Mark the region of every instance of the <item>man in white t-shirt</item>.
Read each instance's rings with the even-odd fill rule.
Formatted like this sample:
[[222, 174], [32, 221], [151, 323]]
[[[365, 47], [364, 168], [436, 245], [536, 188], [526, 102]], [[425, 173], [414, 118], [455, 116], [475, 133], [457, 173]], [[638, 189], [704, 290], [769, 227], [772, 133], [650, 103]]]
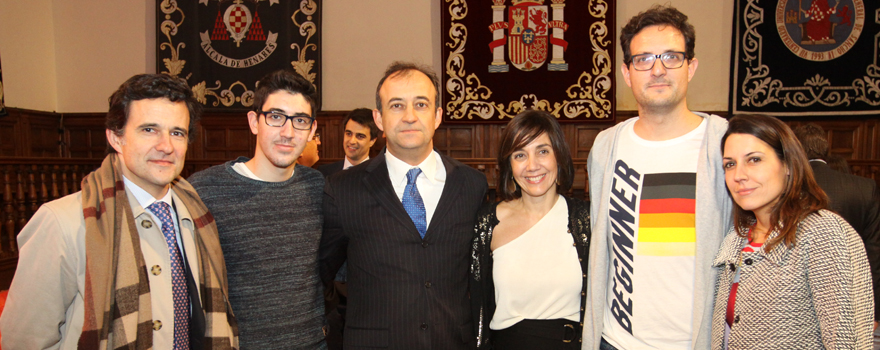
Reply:
[[715, 276], [711, 262], [730, 224], [731, 202], [726, 191], [721, 163], [720, 140], [727, 128], [727, 121], [719, 117], [689, 110], [686, 101], [687, 86], [699, 66], [694, 54], [695, 31], [685, 15], [670, 6], [655, 6], [634, 17], [623, 27], [620, 39], [624, 55], [621, 71], [638, 104], [639, 117], [630, 119], [600, 133], [591, 150], [588, 162], [593, 230], [586, 314], [588, 318], [583, 339], [585, 349], [705, 349], [709, 347]]

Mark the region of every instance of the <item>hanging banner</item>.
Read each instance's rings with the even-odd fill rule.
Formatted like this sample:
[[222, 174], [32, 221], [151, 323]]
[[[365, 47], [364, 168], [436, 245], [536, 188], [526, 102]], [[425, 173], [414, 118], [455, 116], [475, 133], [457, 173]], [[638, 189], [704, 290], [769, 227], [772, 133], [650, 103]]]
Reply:
[[613, 1], [597, 0], [582, 1], [548, 0], [505, 0], [479, 1], [458, 0], [449, 2], [443, 12], [442, 25], [444, 67], [443, 84], [444, 119], [448, 122], [505, 122], [524, 109], [537, 109], [549, 112], [561, 121], [606, 121], [614, 115], [614, 95], [615, 13]]
[[860, 0], [781, 0], [769, 2], [754, 0], [736, 0], [734, 13], [729, 113], [759, 113], [777, 116], [817, 116], [880, 115], [880, 35], [880, 2]]
[[283, 68], [293, 69], [321, 89], [320, 63], [321, 59], [320, 33], [321, 15], [319, 0], [206, 0], [180, 2], [171, 0], [159, 1], [157, 12], [157, 72], [185, 78], [192, 88], [197, 98], [206, 108], [214, 110], [249, 109], [252, 105], [256, 81], [269, 72]]

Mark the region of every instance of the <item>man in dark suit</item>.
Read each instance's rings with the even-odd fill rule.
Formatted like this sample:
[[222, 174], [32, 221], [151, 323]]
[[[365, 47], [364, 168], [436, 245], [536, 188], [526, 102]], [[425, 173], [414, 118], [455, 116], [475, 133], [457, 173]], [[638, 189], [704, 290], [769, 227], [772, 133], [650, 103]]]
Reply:
[[378, 137], [379, 129], [373, 119], [373, 115], [371, 110], [366, 108], [358, 108], [349, 113], [341, 122], [344, 128], [343, 143], [343, 148], [345, 155], [344, 159], [336, 162], [323, 165], [317, 168], [325, 177], [340, 171], [359, 164], [369, 159], [369, 153], [371, 148], [375, 143]]
[[[365, 108], [358, 108], [349, 113], [341, 122], [344, 129], [343, 140], [344, 159], [336, 162], [323, 165], [316, 168], [326, 177], [369, 160], [370, 150], [378, 138], [379, 130], [374, 121], [372, 110]], [[346, 281], [347, 269], [344, 264], [337, 274], [332, 286], [325, 287], [325, 303], [328, 323], [327, 344], [329, 350], [342, 349], [342, 335], [345, 319], [345, 313], [347, 302], [347, 286]]]
[[830, 201], [829, 208], [841, 215], [859, 234], [863, 240], [871, 268], [874, 292], [875, 318], [875, 329], [880, 318], [880, 193], [875, 182], [870, 179], [844, 173], [834, 170], [827, 165], [829, 148], [825, 131], [819, 126], [813, 123], [809, 123], [795, 128], [795, 135], [801, 143], [809, 159], [816, 181], [828, 196]]
[[324, 197], [324, 234], [320, 253], [322, 280], [328, 285], [339, 267], [347, 257], [349, 294], [344, 339], [345, 349], [474, 349], [476, 337], [469, 309], [468, 292], [469, 247], [472, 238], [476, 212], [483, 201], [487, 187], [485, 176], [475, 170], [433, 150], [432, 136], [442, 120], [442, 109], [438, 107], [438, 79], [431, 70], [416, 65], [396, 62], [389, 67], [377, 88], [377, 109], [373, 111], [374, 120], [387, 137], [387, 151], [363, 164], [327, 178]]

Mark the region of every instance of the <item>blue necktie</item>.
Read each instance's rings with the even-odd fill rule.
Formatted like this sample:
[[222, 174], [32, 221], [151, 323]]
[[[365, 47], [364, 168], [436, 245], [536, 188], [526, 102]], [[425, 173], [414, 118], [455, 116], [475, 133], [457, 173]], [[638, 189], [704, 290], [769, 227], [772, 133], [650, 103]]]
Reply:
[[426, 233], [427, 226], [425, 205], [416, 185], [416, 179], [422, 171], [418, 168], [412, 168], [407, 173], [407, 184], [403, 193], [402, 202], [403, 206], [415, 225], [421, 237], [424, 238]]
[[162, 225], [161, 230], [165, 238], [170, 253], [171, 261], [172, 284], [174, 315], [174, 350], [190, 349], [189, 338], [189, 324], [190, 302], [186, 282], [185, 267], [183, 264], [182, 255], [178, 246], [176, 236], [170, 211], [170, 207], [168, 203], [157, 201], [147, 207], [158, 219]]

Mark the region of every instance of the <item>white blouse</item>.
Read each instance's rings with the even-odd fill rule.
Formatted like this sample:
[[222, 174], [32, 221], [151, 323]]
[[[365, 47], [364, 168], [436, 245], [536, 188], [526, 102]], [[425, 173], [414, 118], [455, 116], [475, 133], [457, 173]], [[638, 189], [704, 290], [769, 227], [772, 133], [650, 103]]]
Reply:
[[524, 319], [565, 319], [579, 322], [582, 283], [583, 279], [576, 249], [568, 229], [568, 208], [563, 197], [559, 196], [553, 208], [531, 228], [517, 238], [493, 251], [493, 276], [495, 287], [496, 309], [489, 326], [494, 330], [505, 329]]

